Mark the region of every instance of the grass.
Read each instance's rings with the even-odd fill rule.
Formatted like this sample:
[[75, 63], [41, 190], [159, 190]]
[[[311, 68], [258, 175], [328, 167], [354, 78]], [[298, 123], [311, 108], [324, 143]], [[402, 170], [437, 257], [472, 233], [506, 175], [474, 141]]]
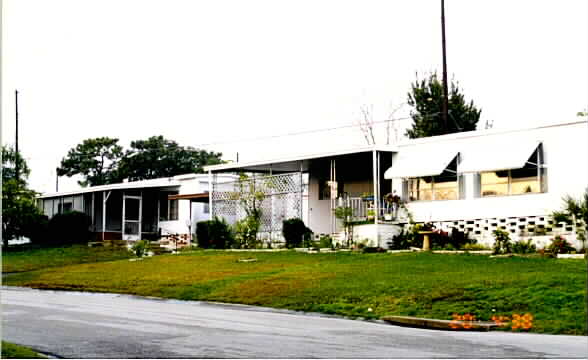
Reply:
[[[366, 318], [378, 318], [385, 315], [401, 315], [448, 319], [455, 313], [461, 314], [470, 313], [480, 320], [490, 320], [491, 316], [530, 313], [535, 317], [531, 332], [586, 335], [586, 260], [568, 260], [533, 257], [494, 258], [475, 255], [448, 255], [425, 253], [377, 254], [337, 253], [327, 254], [303, 254], [292, 252], [262, 253], [247, 253], [212, 251], [198, 251], [188, 254], [159, 256], [135, 262], [121, 261], [73, 265], [14, 275], [5, 279], [5, 284], [39, 288], [123, 293], [189, 300], [202, 300], [248, 304]], [[256, 257], [257, 262], [238, 262], [239, 259]]]
[[48, 268], [53, 267], [59, 267], [76, 264], [91, 263], [124, 259], [132, 256], [131, 253], [123, 249], [117, 249], [98, 247], [92, 248], [85, 245], [72, 245], [68, 246], [49, 248], [40, 248], [16, 251], [3, 251], [2, 256], [2, 272], [23, 272]]
[[47, 358], [43, 356], [28, 348], [18, 345], [2, 341], [1, 344], [1, 358], [20, 359], [26, 359], [37, 358], [43, 359]]

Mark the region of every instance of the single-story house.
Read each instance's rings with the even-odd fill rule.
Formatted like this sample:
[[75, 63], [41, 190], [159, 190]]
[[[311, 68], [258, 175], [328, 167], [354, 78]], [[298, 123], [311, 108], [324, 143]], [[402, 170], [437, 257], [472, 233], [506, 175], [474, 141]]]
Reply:
[[[88, 187], [73, 191], [45, 194], [37, 198], [39, 208], [50, 218], [56, 214], [73, 210], [83, 212], [91, 218], [91, 231], [94, 235], [95, 240], [118, 240], [135, 241], [141, 239], [158, 239], [162, 237], [172, 236], [188, 244], [194, 231], [196, 222], [209, 219], [209, 203], [208, 198], [209, 176], [205, 174], [186, 174], [172, 177]], [[221, 179], [234, 180], [235, 176], [227, 175]]]
[[[587, 225], [578, 221], [572, 224], [555, 224], [549, 215], [563, 206], [562, 198], [568, 195], [579, 198], [588, 186], [588, 120], [578, 120], [572, 122], [521, 129], [502, 130], [498, 129], [472, 131], [418, 139], [407, 139], [393, 145], [381, 145], [256, 161], [215, 165], [204, 167], [212, 180], [210, 184], [210, 217], [219, 216], [233, 222], [243, 216], [238, 200], [232, 195], [239, 182], [233, 179], [226, 181], [225, 173], [243, 173], [255, 174], [248, 181], [253, 182], [263, 192], [261, 237], [277, 240], [281, 238], [282, 219], [299, 216], [316, 234], [330, 234], [340, 238], [342, 231], [342, 222], [334, 217], [335, 209], [342, 206], [351, 207], [354, 220], [373, 220], [373, 224], [355, 226], [354, 239], [364, 239], [374, 246], [386, 247], [391, 238], [411, 220], [417, 223], [432, 222], [439, 229], [447, 231], [455, 228], [488, 245], [493, 243], [492, 231], [499, 228], [509, 231], [513, 240], [533, 238], [537, 246], [542, 247], [556, 234], [564, 234], [577, 248], [582, 245], [576, 240], [576, 230]], [[407, 211], [397, 210], [383, 199], [388, 194], [396, 194], [403, 200]]]

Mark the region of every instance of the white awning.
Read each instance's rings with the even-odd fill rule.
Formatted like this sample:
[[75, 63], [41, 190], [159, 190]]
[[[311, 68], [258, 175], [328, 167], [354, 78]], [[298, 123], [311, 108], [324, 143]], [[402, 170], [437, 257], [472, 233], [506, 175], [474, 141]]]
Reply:
[[500, 143], [494, 142], [490, 143], [486, 142], [476, 144], [475, 148], [467, 149], [461, 153], [461, 162], [458, 166], [458, 173], [468, 173], [516, 169], [524, 167], [526, 163], [540, 144], [540, 141], [534, 140], [522, 141], [518, 139], [503, 138]]
[[436, 176], [441, 174], [450, 164], [458, 154], [458, 151], [451, 147], [437, 146], [421, 146], [418, 145], [404, 148], [400, 148], [397, 155], [393, 160], [392, 166], [384, 173], [384, 179], [401, 178], [407, 178], [431, 176]]

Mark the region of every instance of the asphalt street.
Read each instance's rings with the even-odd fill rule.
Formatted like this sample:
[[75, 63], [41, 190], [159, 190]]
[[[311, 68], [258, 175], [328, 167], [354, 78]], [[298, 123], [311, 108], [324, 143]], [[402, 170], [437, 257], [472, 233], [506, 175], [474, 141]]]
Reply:
[[336, 358], [585, 358], [588, 353], [588, 337], [496, 332], [460, 332], [405, 328], [382, 323], [353, 320], [248, 306], [156, 299], [114, 294], [99, 294], [38, 290], [8, 287], [2, 287], [2, 339], [65, 358]]

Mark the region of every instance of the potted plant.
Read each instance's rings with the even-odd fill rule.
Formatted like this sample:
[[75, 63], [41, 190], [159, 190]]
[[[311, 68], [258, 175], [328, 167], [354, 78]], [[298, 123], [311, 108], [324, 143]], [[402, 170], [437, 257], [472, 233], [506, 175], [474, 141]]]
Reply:
[[365, 193], [362, 193], [361, 197], [363, 201], [374, 201], [374, 197], [373, 193], [363, 192]]
[[389, 213], [384, 214], [384, 219], [388, 221], [390, 221], [394, 218], [394, 214], [397, 212], [400, 207], [401, 203], [401, 199], [400, 198], [396, 193], [394, 190], [392, 193], [389, 193], [384, 196], [384, 200], [392, 209], [393, 213], [387, 212]]

